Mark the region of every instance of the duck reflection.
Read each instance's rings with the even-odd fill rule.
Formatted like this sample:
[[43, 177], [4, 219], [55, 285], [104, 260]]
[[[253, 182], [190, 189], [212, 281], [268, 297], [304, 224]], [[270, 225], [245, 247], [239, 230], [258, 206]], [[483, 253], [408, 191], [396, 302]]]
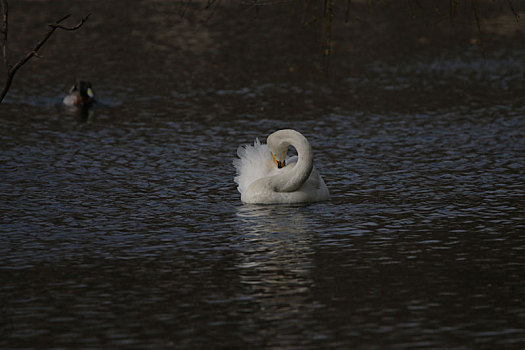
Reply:
[[81, 106], [79, 107], [66, 107], [66, 111], [65, 109], [66, 114], [77, 117], [79, 117], [81, 122], [90, 123], [94, 121], [95, 119], [95, 112], [91, 106]]
[[239, 220], [241, 239], [239, 246], [239, 253], [241, 258], [237, 267], [240, 275], [240, 281], [244, 288], [244, 298], [251, 300], [257, 305], [252, 312], [251, 316], [258, 320], [277, 322], [276, 326], [289, 327], [299, 321], [309, 317], [313, 308], [310, 288], [314, 285], [311, 276], [314, 252], [311, 246], [312, 236], [308, 219], [302, 211], [305, 207], [295, 206], [266, 206], [244, 205], [238, 209], [237, 215]]

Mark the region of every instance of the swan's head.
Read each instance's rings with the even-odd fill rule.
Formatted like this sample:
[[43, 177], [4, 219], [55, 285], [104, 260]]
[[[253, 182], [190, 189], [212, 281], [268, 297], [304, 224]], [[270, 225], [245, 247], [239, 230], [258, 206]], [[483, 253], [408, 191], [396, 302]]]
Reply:
[[278, 168], [282, 168], [286, 165], [285, 160], [288, 152], [288, 148], [291, 143], [289, 137], [291, 133], [300, 134], [295, 131], [291, 130], [280, 130], [275, 132], [268, 136], [267, 141], [267, 145]]
[[276, 159], [276, 157], [272, 151], [272, 157], [278, 168], [283, 168], [286, 164], [285, 160], [280, 161]]

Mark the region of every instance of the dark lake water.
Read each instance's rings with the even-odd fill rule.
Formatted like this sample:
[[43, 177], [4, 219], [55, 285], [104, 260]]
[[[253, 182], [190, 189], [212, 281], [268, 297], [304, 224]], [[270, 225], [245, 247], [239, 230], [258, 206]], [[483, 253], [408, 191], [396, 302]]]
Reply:
[[[300, 15], [286, 7], [259, 11], [223, 3], [204, 24], [201, 17], [211, 13], [190, 10], [181, 18], [179, 2], [101, 3], [52, 1], [47, 5], [23, 1], [11, 4], [10, 41], [13, 60], [39, 39], [46, 24], [70, 11], [75, 19], [91, 11], [92, 17], [79, 32], [57, 32], [39, 58], [21, 68], [0, 111], [0, 348], [63, 348], [382, 349], [521, 349], [525, 347], [525, 38], [522, 25], [504, 10], [502, 23], [487, 21], [483, 55], [472, 19], [437, 25], [425, 15], [407, 24], [409, 9], [356, 8], [362, 18], [334, 31], [335, 54], [324, 71], [315, 26], [302, 27]], [[333, 196], [329, 202], [306, 205], [243, 205], [233, 179], [236, 148], [283, 127], [301, 131], [313, 145], [315, 162]], [[87, 112], [63, 108], [59, 102], [77, 77], [92, 81], [99, 103]]]

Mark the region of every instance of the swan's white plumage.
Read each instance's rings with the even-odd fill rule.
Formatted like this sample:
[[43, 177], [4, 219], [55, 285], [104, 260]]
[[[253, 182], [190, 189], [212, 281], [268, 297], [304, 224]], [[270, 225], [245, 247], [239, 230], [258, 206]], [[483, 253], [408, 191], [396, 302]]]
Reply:
[[262, 144], [257, 138], [252, 145], [239, 146], [237, 150], [237, 154], [239, 158], [234, 159], [233, 163], [237, 171], [237, 175], [234, 179], [238, 186], [238, 190], [241, 194], [247, 191], [250, 184], [255, 181], [270, 174], [275, 167], [271, 154], [266, 144]]
[[238, 190], [241, 194], [241, 200], [246, 203], [258, 203], [262, 204], [314, 202], [329, 199], [329, 192], [324, 181], [312, 164], [311, 146], [301, 134], [293, 130], [281, 130], [270, 135], [268, 139], [272, 138], [272, 147], [277, 148], [273, 153], [281, 153], [291, 145], [295, 147], [299, 156], [287, 157], [285, 168], [278, 169], [267, 144], [262, 144], [257, 138], [253, 145], [240, 146], [237, 151], [238, 158], [234, 159], [233, 163], [238, 174], [234, 179], [238, 186]]

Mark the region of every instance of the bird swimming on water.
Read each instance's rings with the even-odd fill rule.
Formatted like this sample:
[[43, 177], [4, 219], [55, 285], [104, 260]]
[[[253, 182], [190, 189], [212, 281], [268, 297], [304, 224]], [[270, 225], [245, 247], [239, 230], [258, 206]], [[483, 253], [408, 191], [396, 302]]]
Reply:
[[88, 81], [79, 80], [72, 86], [70, 90], [68, 95], [63, 98], [63, 104], [67, 106], [74, 106], [85, 107], [89, 106], [93, 104], [95, 100], [95, 95], [91, 83]]
[[[313, 165], [313, 153], [311, 145], [303, 135], [293, 129], [284, 129], [275, 132], [268, 136], [266, 144], [261, 144], [257, 138], [253, 145], [240, 146], [237, 151], [239, 158], [234, 159], [233, 163], [237, 171], [237, 175], [234, 179], [238, 186], [238, 190], [241, 194], [241, 199], [243, 203], [266, 204], [286, 204], [324, 201], [330, 198], [329, 190], [320, 174]], [[297, 152], [297, 156], [287, 157], [288, 146], [293, 146]]]

